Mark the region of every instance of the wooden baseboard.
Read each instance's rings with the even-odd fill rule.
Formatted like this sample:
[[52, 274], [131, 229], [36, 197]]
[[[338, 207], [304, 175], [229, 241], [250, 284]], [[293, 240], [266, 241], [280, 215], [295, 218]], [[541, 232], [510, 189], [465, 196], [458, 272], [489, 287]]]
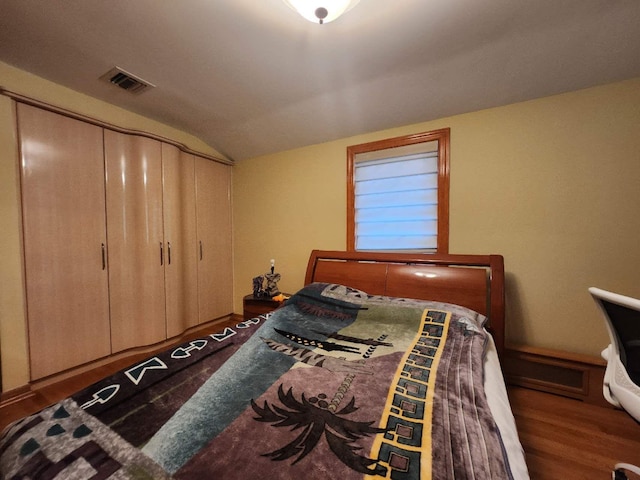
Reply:
[[602, 385], [606, 365], [605, 361], [597, 357], [521, 345], [509, 345], [506, 350], [502, 364], [506, 382], [509, 384], [578, 399], [588, 403], [604, 406], [609, 406], [602, 394]]
[[22, 401], [34, 396], [34, 394], [29, 385], [25, 385], [5, 392], [0, 393], [0, 408], [14, 403]]

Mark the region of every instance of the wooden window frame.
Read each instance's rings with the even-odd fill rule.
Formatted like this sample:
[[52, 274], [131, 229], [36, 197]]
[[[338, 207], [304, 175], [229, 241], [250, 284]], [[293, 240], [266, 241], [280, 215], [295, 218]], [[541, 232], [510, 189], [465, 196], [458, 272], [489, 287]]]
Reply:
[[448, 253], [449, 245], [449, 200], [450, 166], [449, 160], [450, 154], [450, 127], [427, 132], [380, 140], [347, 147], [347, 250], [355, 252], [355, 158], [357, 154], [434, 141], [438, 141], [438, 206], [437, 253]]

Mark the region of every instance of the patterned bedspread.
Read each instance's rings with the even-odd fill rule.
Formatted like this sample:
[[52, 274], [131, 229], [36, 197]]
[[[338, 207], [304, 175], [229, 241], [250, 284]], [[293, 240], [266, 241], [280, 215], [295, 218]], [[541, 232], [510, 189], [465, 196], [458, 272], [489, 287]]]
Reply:
[[259, 478], [350, 479], [377, 478], [400, 479], [508, 479], [511, 475], [499, 432], [489, 410], [483, 390], [484, 317], [463, 307], [440, 303], [374, 296], [338, 284], [312, 284], [299, 291], [276, 312], [191, 342], [138, 363], [6, 429], [0, 443], [0, 477], [8, 479], [128, 479], [250, 479]]

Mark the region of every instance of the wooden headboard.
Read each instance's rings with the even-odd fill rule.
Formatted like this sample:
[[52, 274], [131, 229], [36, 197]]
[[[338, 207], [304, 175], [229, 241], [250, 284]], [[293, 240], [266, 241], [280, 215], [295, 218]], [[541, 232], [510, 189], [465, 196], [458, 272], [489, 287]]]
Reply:
[[305, 285], [315, 282], [337, 283], [361, 290], [371, 294], [439, 301], [460, 305], [474, 310], [488, 317], [487, 329], [492, 333], [499, 355], [504, 352], [505, 338], [504, 263], [502, 255], [474, 255], [355, 252], [313, 250], [309, 259], [305, 280]]

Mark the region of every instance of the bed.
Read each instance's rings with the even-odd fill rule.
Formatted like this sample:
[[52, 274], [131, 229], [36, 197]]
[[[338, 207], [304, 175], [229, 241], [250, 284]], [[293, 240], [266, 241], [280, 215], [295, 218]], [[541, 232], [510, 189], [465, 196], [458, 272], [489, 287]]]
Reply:
[[504, 269], [501, 255], [440, 255], [313, 251], [309, 259], [304, 286], [274, 312], [254, 318], [147, 358], [39, 412], [8, 426], [0, 440], [0, 478], [185, 479], [335, 479], [445, 479], [449, 478], [524, 479], [529, 477], [500, 371], [499, 356], [504, 350]]

